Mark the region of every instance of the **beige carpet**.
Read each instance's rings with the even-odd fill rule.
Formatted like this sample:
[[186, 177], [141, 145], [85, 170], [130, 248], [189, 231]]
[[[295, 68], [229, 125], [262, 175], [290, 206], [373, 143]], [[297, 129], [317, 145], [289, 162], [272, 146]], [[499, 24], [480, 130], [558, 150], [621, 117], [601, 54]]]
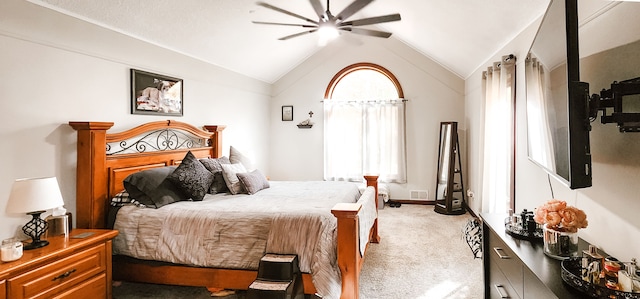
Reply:
[[453, 298], [483, 298], [482, 271], [482, 259], [474, 259], [470, 249], [463, 239], [462, 229], [468, 220], [472, 218], [469, 214], [457, 216], [441, 215], [433, 211], [433, 206], [411, 205], [404, 204], [399, 208], [386, 207], [379, 212], [379, 226], [381, 242], [371, 246], [367, 252], [361, 276], [361, 298], [367, 299], [388, 298], [422, 298], [426, 299]]
[[[483, 298], [482, 273], [482, 259], [474, 259], [473, 254], [463, 239], [462, 229], [471, 216], [467, 214], [458, 216], [448, 216], [435, 213], [432, 206], [403, 204], [400, 208], [386, 207], [379, 212], [379, 226], [381, 243], [369, 245], [361, 275], [360, 295], [361, 299], [382, 299], [391, 298], [424, 299], [464, 298], [468, 299]], [[125, 282], [113, 288], [113, 299], [160, 298], [188, 298], [192, 299], [211, 298], [206, 288], [166, 286]], [[222, 298], [226, 299], [243, 299], [245, 294], [241, 293]]]

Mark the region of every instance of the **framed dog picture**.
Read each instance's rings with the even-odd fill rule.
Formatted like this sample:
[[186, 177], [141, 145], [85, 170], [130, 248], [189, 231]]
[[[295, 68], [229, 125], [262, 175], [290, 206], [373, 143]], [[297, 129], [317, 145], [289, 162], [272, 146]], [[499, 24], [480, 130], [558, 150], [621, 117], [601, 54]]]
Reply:
[[131, 70], [131, 113], [135, 114], [158, 115], [183, 116], [183, 80], [176, 78], [158, 74], [132, 69]]

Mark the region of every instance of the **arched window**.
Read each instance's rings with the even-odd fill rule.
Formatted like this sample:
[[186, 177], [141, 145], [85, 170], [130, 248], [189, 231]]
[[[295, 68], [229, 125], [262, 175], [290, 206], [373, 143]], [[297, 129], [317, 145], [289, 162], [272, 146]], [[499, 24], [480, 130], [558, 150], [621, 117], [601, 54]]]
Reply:
[[325, 93], [325, 99], [371, 100], [372, 99], [381, 99], [385, 100], [394, 99], [403, 99], [404, 95], [400, 84], [394, 75], [384, 67], [370, 63], [357, 63], [344, 68], [333, 77], [328, 86]]
[[370, 63], [359, 63], [348, 66], [337, 73], [330, 82], [325, 92], [324, 111], [324, 143], [325, 147], [324, 174], [325, 180], [361, 181], [364, 174], [378, 174], [381, 182], [406, 183], [405, 122], [405, 107], [403, 91], [396, 77], [384, 67]]

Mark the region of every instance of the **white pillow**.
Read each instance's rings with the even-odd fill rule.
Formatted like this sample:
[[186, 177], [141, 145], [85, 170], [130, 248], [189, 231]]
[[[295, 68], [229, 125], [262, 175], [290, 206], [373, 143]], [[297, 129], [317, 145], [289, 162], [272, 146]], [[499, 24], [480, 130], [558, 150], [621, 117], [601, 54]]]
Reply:
[[232, 194], [247, 193], [237, 176], [237, 173], [246, 173], [247, 171], [245, 167], [244, 167], [242, 163], [235, 163], [231, 164], [221, 164], [224, 179], [227, 186]]
[[255, 170], [254, 166], [251, 160], [235, 148], [232, 145], [230, 148], [230, 152], [229, 159], [231, 163], [241, 163], [248, 171], [252, 171]]

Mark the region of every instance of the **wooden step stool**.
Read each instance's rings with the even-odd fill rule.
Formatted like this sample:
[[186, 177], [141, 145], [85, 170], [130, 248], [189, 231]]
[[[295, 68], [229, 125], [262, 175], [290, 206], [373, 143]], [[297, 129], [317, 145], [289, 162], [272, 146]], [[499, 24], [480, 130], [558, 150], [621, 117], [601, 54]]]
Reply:
[[265, 254], [260, 261], [257, 278], [249, 287], [247, 294], [247, 299], [304, 299], [304, 291], [301, 273], [299, 268], [297, 255], [269, 254]]

